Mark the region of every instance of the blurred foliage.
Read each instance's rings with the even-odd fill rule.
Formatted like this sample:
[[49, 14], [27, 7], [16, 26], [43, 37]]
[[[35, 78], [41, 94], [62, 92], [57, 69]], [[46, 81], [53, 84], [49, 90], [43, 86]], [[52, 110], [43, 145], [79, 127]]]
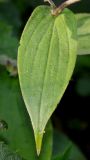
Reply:
[[13, 33], [15, 34], [19, 34], [17, 33], [21, 25], [20, 13], [18, 9], [12, 2], [7, 1], [3, 3], [0, 3], [0, 21], [3, 21], [10, 25], [12, 27], [14, 31]]
[[77, 145], [75, 145], [63, 134], [56, 131], [54, 133], [54, 142], [53, 147], [54, 145], [53, 149], [54, 147], [53, 154], [53, 160], [86, 160], [86, 158], [82, 155], [80, 151], [76, 146]]
[[7, 2], [9, 0], [0, 0], [0, 2]]
[[13, 28], [4, 21], [2, 19], [0, 22], [0, 55], [7, 55], [13, 58], [16, 58], [17, 54], [18, 42], [17, 38], [13, 36], [12, 29]]
[[[75, 89], [76, 93], [81, 96], [86, 96], [84, 97], [89, 96], [90, 96], [90, 56], [88, 55], [84, 56], [78, 56], [76, 65], [74, 75], [76, 78], [77, 79]], [[83, 43], [84, 45], [84, 42]]]
[[[44, 137], [44, 144], [40, 158], [37, 158], [36, 153], [35, 144], [33, 136], [33, 131], [31, 125], [30, 119], [22, 99], [18, 79], [18, 77], [11, 77], [5, 68], [5, 66], [0, 65], [0, 120], [5, 121], [8, 126], [8, 130], [2, 129], [1, 123], [0, 126], [0, 160], [22, 160], [16, 153], [27, 160], [47, 160], [51, 160], [52, 144], [52, 128], [50, 122], [47, 128], [46, 133]], [[33, 9], [40, 4], [44, 4], [42, 0], [0, 0], [0, 56], [5, 55], [12, 59], [16, 59], [17, 55], [17, 51], [19, 43], [19, 39], [23, 28], [27, 19], [30, 15]], [[81, 153], [72, 142], [63, 135], [56, 132], [54, 132], [54, 137], [53, 154], [52, 159], [55, 160], [86, 160]], [[89, 54], [84, 56], [78, 56], [77, 60], [76, 69], [75, 67], [74, 77], [76, 77], [75, 92], [81, 96], [90, 96], [90, 58]], [[79, 54], [85, 54], [90, 53], [90, 14], [78, 14], [77, 18], [78, 20], [78, 24], [79, 46], [82, 46]], [[78, 12], [90, 12], [90, 1], [82, 0], [81, 2], [74, 5], [70, 7], [73, 11]], [[74, 121], [74, 128], [78, 126], [80, 122]], [[63, 0], [54, 0], [55, 4], [59, 4]], [[8, 148], [9, 146], [14, 152], [13, 154]], [[70, 123], [71, 127], [72, 127], [73, 123]], [[9, 154], [9, 157], [6, 155]]]
[[24, 160], [15, 153], [11, 152], [12, 151], [8, 148], [7, 144], [6, 146], [3, 142], [0, 142], [0, 160]]

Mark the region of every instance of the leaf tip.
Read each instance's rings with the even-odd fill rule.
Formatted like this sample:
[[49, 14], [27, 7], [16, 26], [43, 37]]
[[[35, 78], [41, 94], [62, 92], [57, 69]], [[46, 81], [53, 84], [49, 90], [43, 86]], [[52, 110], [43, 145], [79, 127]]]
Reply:
[[39, 156], [40, 155], [40, 151], [42, 150], [38, 149], [37, 150], [37, 155]]
[[37, 155], [39, 156], [41, 151], [42, 143], [43, 136], [43, 132], [40, 132], [40, 131], [35, 134], [35, 139], [36, 145]]

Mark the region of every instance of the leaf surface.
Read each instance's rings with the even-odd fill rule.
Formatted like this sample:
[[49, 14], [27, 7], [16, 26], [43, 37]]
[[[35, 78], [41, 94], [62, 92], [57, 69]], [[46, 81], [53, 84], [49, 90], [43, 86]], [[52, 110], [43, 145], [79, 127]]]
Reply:
[[29, 114], [30, 115], [34, 131], [35, 138], [37, 151], [38, 155], [40, 152], [41, 146], [44, 130], [47, 123], [47, 122], [55, 109], [61, 98], [68, 84], [72, 74], [75, 65], [77, 48], [76, 27], [76, 21], [74, 16], [72, 12], [67, 9], [65, 9], [63, 13], [56, 17], [51, 15], [51, 11], [50, 7], [46, 6], [40, 6], [35, 9], [32, 15], [28, 21], [24, 30], [20, 41], [20, 45], [18, 53], [18, 69], [21, 88], [23, 97]]
[[77, 14], [76, 17], [77, 17], [78, 25], [78, 55], [86, 55], [90, 54], [90, 14]]

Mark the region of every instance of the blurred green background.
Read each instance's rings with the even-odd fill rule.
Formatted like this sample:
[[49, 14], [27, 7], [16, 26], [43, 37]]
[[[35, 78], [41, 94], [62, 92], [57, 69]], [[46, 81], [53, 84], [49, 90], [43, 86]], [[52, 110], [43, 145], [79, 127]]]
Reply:
[[[18, 144], [18, 138], [22, 141], [20, 145], [22, 149], [21, 153], [27, 157], [29, 157], [29, 151], [25, 152], [25, 147], [27, 151], [31, 147], [29, 143], [35, 143], [30, 140], [28, 141], [28, 139], [31, 130], [28, 127], [30, 122], [29, 117], [25, 108], [20, 91], [17, 74], [16, 57], [17, 59], [17, 51], [19, 44], [19, 40], [24, 27], [28, 19], [35, 7], [41, 4], [46, 4], [41, 0], [0, 0], [0, 119], [4, 119], [8, 123], [12, 133], [14, 138], [15, 137], [14, 142], [11, 143], [11, 147], [13, 148], [15, 147], [15, 143]], [[90, 55], [85, 55], [83, 56], [78, 56], [76, 65], [74, 73], [69, 85], [61, 101], [56, 110], [52, 116], [52, 121], [54, 128], [63, 133], [67, 135], [80, 149], [87, 158], [90, 159], [90, 114], [89, 110], [90, 104]], [[70, 9], [76, 13], [90, 13], [90, 0], [83, 0], [78, 3], [71, 6]], [[0, 133], [1, 134], [0, 139], [8, 144], [9, 144], [9, 140], [13, 141], [10, 134], [2, 131]], [[12, 129], [12, 121], [15, 114], [13, 125], [17, 124], [16, 128]], [[53, 1], [58, 5], [63, 1], [57, 0]], [[18, 136], [15, 136], [15, 130], [18, 132]], [[23, 139], [26, 134], [27, 138]], [[29, 145], [24, 146], [26, 143]], [[22, 129], [19, 128], [22, 125]], [[33, 135], [31, 132], [31, 138]], [[33, 155], [34, 157], [34, 150]], [[22, 132], [22, 137], [21, 135]]]

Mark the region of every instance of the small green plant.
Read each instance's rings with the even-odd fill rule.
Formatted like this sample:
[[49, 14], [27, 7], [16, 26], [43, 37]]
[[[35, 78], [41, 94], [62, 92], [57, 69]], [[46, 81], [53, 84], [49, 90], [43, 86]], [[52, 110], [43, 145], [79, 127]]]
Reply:
[[74, 68], [76, 60], [77, 54], [77, 25], [75, 17], [73, 13], [69, 9], [65, 9], [67, 6], [80, 0], [69, 0], [63, 3], [58, 7], [50, 0], [48, 0], [51, 6], [40, 6], [35, 9], [28, 21], [26, 25], [21, 38], [20, 43], [18, 54], [18, 66], [19, 78], [23, 97], [29, 114], [30, 115], [34, 133], [36, 145], [37, 153], [39, 155], [41, 150], [42, 140], [45, 130], [46, 125], [49, 119], [56, 107], [62, 97], [69, 82], [71, 78]]

